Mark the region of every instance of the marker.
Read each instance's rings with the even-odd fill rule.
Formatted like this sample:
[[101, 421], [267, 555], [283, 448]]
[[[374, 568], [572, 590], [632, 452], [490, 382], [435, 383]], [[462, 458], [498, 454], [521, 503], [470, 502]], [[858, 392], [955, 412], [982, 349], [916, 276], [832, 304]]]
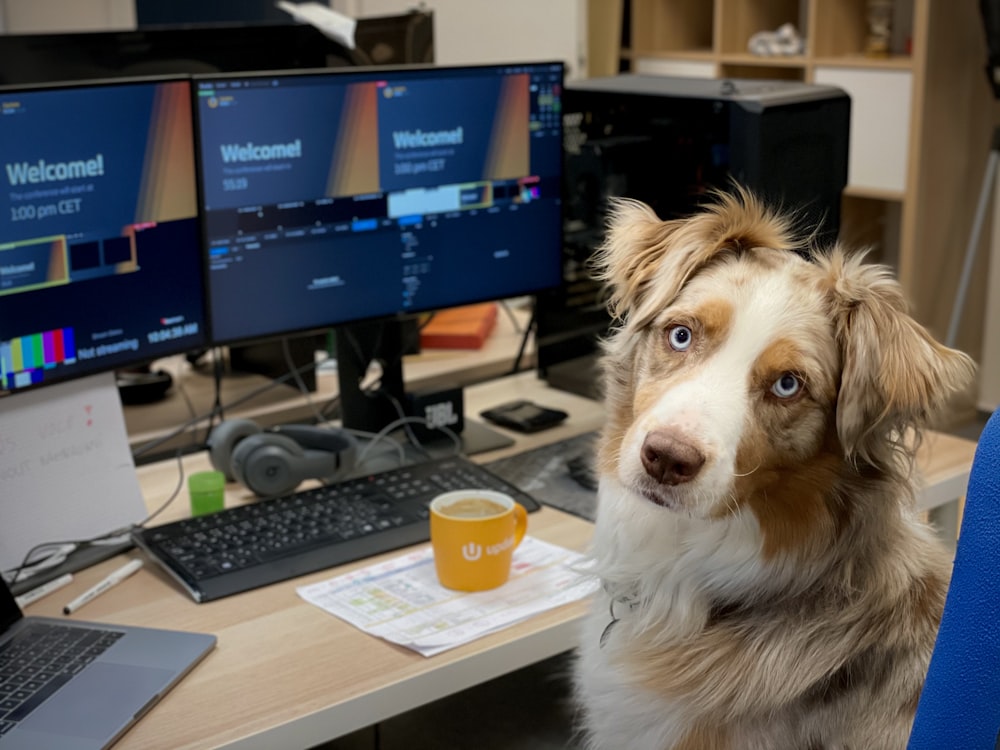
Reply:
[[34, 588], [15, 598], [17, 605], [22, 608], [68, 585], [73, 579], [72, 573], [67, 573]]
[[133, 559], [118, 569], [94, 586], [64, 606], [63, 613], [69, 615], [84, 605], [138, 571], [142, 566], [142, 559]]

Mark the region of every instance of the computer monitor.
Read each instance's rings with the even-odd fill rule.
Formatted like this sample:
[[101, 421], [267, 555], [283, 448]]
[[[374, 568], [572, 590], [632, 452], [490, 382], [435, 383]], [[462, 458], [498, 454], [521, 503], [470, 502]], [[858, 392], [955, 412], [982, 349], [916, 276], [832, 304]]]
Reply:
[[383, 366], [381, 393], [401, 399], [402, 335], [391, 325], [419, 312], [531, 294], [561, 282], [562, 63], [449, 67], [408, 67], [262, 73], [257, 75], [196, 77], [199, 177], [208, 265], [211, 338], [220, 344], [335, 327], [344, 424], [370, 430], [398, 416], [391, 399], [368, 398], [359, 392], [357, 382], [371, 358]]
[[196, 191], [190, 80], [177, 78], [151, 79], [0, 88], [0, 273], [0, 394], [138, 364], [206, 345], [203, 263]]

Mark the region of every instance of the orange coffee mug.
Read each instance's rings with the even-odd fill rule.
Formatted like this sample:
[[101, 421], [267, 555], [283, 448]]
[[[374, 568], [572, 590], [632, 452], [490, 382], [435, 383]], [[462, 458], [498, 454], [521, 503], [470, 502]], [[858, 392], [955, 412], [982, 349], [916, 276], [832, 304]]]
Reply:
[[435, 566], [440, 583], [447, 588], [464, 591], [479, 591], [497, 588], [508, 580], [514, 550], [524, 537], [527, 525], [527, 511], [507, 494], [488, 490], [469, 489], [448, 492], [437, 496], [430, 504], [430, 527]]

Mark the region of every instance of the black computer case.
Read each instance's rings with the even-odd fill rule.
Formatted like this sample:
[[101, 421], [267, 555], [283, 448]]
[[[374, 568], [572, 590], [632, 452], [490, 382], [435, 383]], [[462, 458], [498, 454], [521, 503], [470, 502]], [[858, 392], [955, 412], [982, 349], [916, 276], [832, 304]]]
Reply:
[[536, 312], [539, 371], [552, 385], [598, 397], [593, 361], [597, 341], [610, 324], [600, 287], [591, 280], [586, 262], [603, 237], [608, 199], [620, 195], [648, 202], [662, 219], [678, 218], [696, 210], [712, 189], [730, 187], [734, 181], [756, 192], [772, 204], [797, 212], [804, 231], [815, 229], [818, 243], [834, 241], [839, 230], [841, 194], [847, 182], [850, 98], [835, 87], [780, 80], [704, 79], [625, 74], [568, 83], [564, 95], [565, 170], [564, 287], [538, 297]]

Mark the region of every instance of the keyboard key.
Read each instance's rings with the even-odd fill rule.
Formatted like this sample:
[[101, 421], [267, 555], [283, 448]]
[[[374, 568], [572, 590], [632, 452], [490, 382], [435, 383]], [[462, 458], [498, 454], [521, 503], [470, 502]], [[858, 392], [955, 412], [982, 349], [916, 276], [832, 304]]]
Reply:
[[80, 671], [115, 642], [122, 634], [116, 631], [44, 624], [33, 624], [22, 629], [2, 645], [0, 652], [0, 711], [0, 734], [9, 730], [70, 679], [72, 675]]

